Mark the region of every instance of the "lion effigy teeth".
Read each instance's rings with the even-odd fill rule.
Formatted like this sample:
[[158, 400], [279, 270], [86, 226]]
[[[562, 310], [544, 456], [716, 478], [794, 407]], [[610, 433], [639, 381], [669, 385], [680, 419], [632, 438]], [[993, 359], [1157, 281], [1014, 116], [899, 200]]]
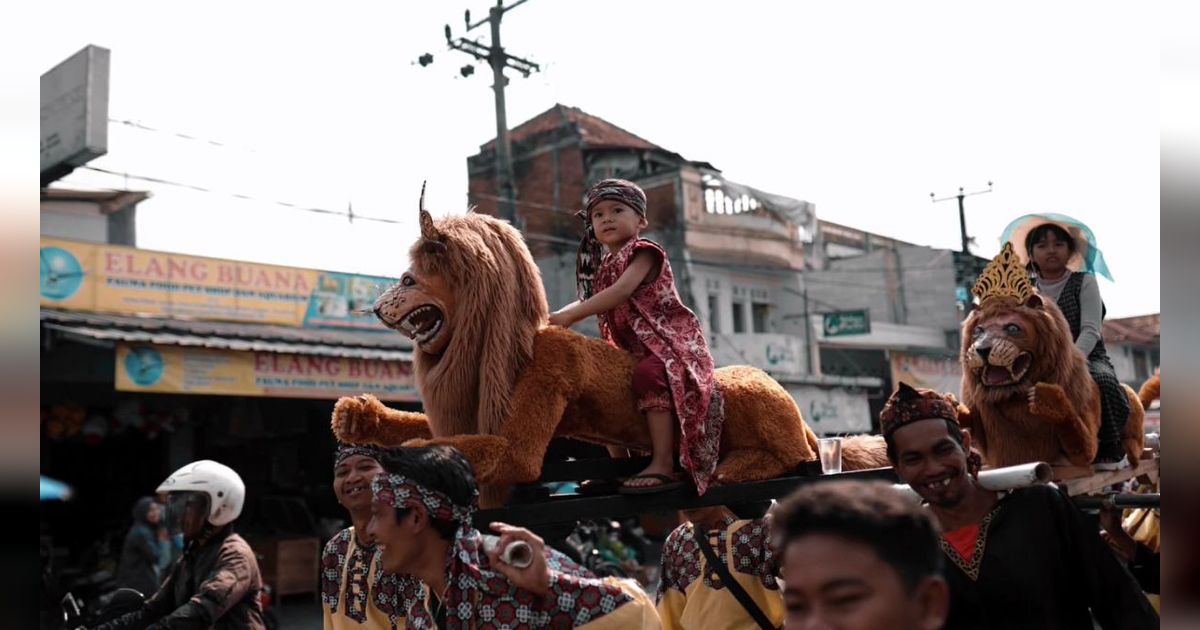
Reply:
[[967, 357], [968, 366], [972, 369], [979, 369], [983, 367], [984, 363], [980, 355], [976, 352], [970, 352]]

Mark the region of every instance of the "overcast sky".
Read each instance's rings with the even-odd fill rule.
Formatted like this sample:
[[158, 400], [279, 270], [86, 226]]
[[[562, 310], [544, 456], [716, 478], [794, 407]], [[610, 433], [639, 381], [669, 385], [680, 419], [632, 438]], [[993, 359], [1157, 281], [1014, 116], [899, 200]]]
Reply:
[[[821, 218], [936, 247], [960, 247], [956, 202], [930, 203], [929, 192], [943, 196], [995, 186], [992, 193], [967, 198], [967, 225], [980, 255], [996, 254], [1002, 228], [1017, 215], [1044, 210], [1071, 215], [1091, 225], [1117, 282], [1099, 283], [1111, 318], [1159, 311], [1159, 18], [1140, 4], [1100, 2], [737, 2], [597, 0], [532, 0], [504, 15], [503, 37], [508, 52], [542, 64], [542, 73], [512, 77], [507, 93], [510, 128], [558, 103], [576, 106], [693, 160], [709, 161], [735, 182], [813, 202]], [[421, 180], [429, 179], [428, 201], [435, 212], [459, 212], [466, 206], [466, 158], [496, 134], [490, 72], [483, 64], [465, 80], [458, 69], [474, 59], [446, 49], [442, 24], [462, 35], [464, 8], [479, 20], [488, 2], [217, 3], [203, 4], [61, 2], [55, 10], [73, 15], [28, 44], [43, 72], [91, 42], [112, 50], [110, 116], [161, 131], [111, 123], [108, 153], [92, 166], [213, 189], [211, 194], [81, 170], [63, 184], [152, 190], [154, 197], [139, 206], [138, 246], [193, 254], [380, 275], [399, 275], [417, 228], [415, 207]], [[276, 206], [275, 201], [390, 218], [401, 225], [345, 220]], [[425, 51], [435, 56], [429, 68], [414, 64]], [[223, 193], [248, 194], [259, 201], [238, 200]], [[471, 32], [487, 43], [485, 27]]]

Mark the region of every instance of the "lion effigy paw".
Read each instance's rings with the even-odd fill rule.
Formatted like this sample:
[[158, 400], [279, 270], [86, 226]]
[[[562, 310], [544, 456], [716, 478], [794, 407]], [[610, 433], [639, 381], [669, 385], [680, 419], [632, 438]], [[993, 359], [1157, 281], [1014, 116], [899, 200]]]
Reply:
[[387, 407], [372, 395], [363, 394], [358, 396], [340, 398], [335, 405], [332, 415], [331, 428], [338, 441], [349, 443], [376, 443], [380, 432], [380, 421], [387, 413]]
[[1067, 419], [1071, 416], [1072, 407], [1071, 403], [1062, 387], [1056, 384], [1039, 382], [1030, 388], [1028, 396], [1030, 413], [1051, 421], [1061, 421]]

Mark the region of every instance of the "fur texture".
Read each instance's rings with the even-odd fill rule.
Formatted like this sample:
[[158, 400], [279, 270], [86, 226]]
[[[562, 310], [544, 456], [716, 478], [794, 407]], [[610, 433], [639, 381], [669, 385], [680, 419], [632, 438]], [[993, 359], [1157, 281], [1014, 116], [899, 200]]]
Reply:
[[1143, 384], [1138, 394], [1139, 399], [1144, 408], [1149, 408], [1152, 403], [1160, 398], [1160, 391], [1161, 387], [1159, 370], [1156, 370], [1154, 375]]
[[[1099, 390], [1088, 371], [1085, 357], [1075, 349], [1068, 324], [1054, 301], [1036, 295], [1023, 304], [1005, 296], [987, 300], [964, 321], [962, 330], [963, 402], [967, 409], [959, 419], [970, 431], [989, 466], [1000, 467], [1036, 461], [1059, 463], [1064, 456], [1074, 466], [1088, 466], [1096, 454], [1100, 412]], [[1132, 407], [1122, 440], [1131, 463], [1136, 463], [1141, 452], [1141, 434], [1145, 411], [1130, 388], [1126, 387]]]
[[[335, 407], [331, 425], [339, 440], [393, 446], [413, 440], [455, 445], [472, 461], [478, 480], [492, 491], [484, 493], [484, 503], [495, 505], [509, 485], [537, 480], [550, 439], [561, 436], [650, 452], [650, 439], [645, 419], [637, 412], [630, 385], [633, 357], [605, 343], [562, 328], [546, 326], [547, 308], [540, 275], [519, 233], [506, 223], [487, 215], [471, 214], [435, 220], [437, 247], [429, 247], [425, 238], [411, 248], [412, 270], [377, 302], [376, 311], [388, 325], [412, 332], [399, 324], [427, 305], [434, 305], [445, 318], [444, 329], [415, 351], [417, 381], [428, 415], [391, 410], [369, 395], [340, 399]], [[731, 483], [772, 478], [816, 457], [816, 436], [805, 423], [791, 394], [764, 372], [746, 365], [717, 369], [716, 379], [724, 391], [726, 411], [716, 482]], [[863, 439], [845, 450], [845, 469], [859, 462], [887, 465], [882, 440]]]

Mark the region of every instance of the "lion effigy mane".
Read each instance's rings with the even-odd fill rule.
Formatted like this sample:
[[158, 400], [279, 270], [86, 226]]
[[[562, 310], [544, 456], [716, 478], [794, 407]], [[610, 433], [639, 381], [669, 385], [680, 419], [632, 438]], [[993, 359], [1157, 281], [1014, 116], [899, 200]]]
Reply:
[[[497, 504], [511, 484], [537, 481], [550, 439], [562, 436], [649, 452], [650, 438], [645, 419], [637, 412], [630, 386], [634, 358], [603, 341], [547, 324], [548, 310], [540, 273], [518, 230], [489, 215], [472, 213], [435, 219], [424, 210], [422, 193], [421, 222], [422, 236], [410, 249], [411, 268], [375, 302], [375, 313], [385, 324], [414, 338], [414, 372], [426, 413], [393, 410], [368, 395], [341, 398], [335, 406], [331, 425], [338, 440], [384, 445], [440, 443], [457, 446], [472, 463], [479, 482], [485, 486], [484, 503]], [[816, 457], [816, 439], [787, 390], [762, 371], [745, 365], [717, 369], [714, 374], [724, 393], [726, 415], [715, 482], [732, 483], [777, 477]], [[888, 465], [880, 440], [851, 440], [845, 445], [844, 464], [847, 469]]]
[[[1075, 348], [1068, 323], [1055, 302], [1036, 293], [1008, 245], [981, 276], [974, 290], [981, 298], [980, 306], [962, 322], [962, 402], [968, 411], [960, 415], [960, 423], [969, 428], [988, 465], [995, 467], [1011, 466], [1034, 461], [1057, 463], [1064, 457], [1074, 466], [1088, 466], [1096, 456], [1101, 409], [1099, 388], [1089, 374], [1086, 357]], [[1130, 400], [1130, 413], [1121, 441], [1131, 464], [1136, 465], [1142, 452], [1144, 410], [1136, 394], [1127, 386], [1122, 386]]]

